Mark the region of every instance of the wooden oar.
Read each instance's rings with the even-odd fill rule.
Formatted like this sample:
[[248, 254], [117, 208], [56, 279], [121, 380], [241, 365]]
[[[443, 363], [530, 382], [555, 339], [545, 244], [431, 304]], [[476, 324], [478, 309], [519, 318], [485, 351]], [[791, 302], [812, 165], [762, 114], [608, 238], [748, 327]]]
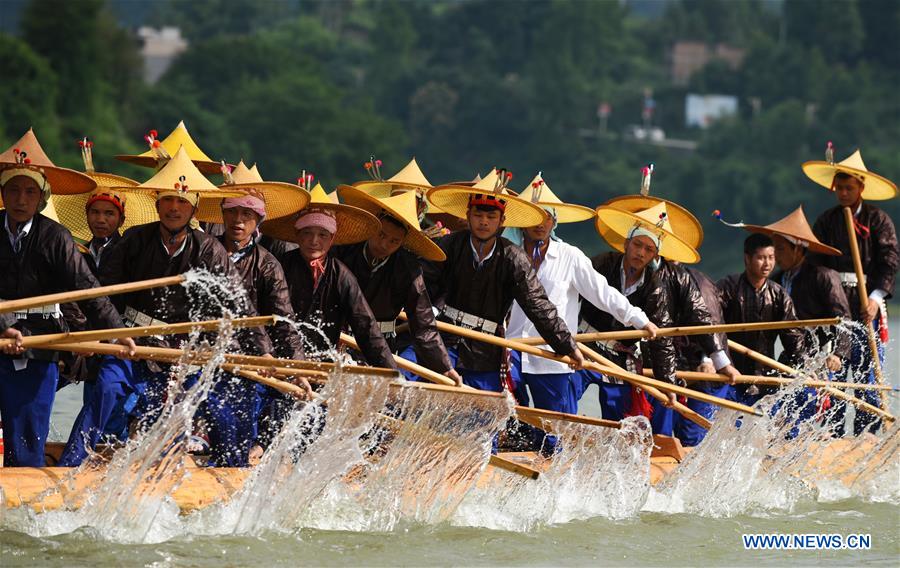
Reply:
[[105, 296], [115, 295], [184, 283], [185, 279], [183, 275], [173, 276], [85, 289], [44, 295], [0, 302], [0, 313], [22, 311], [27, 309], [56, 304], [80, 301]]
[[[709, 325], [705, 326], [685, 326], [661, 328], [657, 332], [657, 337], [700, 335], [719, 333], [733, 333], [738, 332], [772, 330], [802, 327], [812, 327], [836, 325], [840, 323], [840, 318], [824, 318], [818, 319], [766, 322]], [[620, 331], [583, 333], [572, 336], [576, 341], [588, 343], [599, 341], [639, 339], [650, 337], [650, 332], [643, 330], [624, 330]], [[546, 341], [540, 337], [512, 339], [513, 341], [529, 345], [545, 345]]]
[[[513, 408], [521, 420], [539, 428], [542, 427], [533, 422], [539, 419], [552, 419], [606, 427], [619, 428], [620, 424], [614, 421], [547, 410], [517, 405]], [[394, 359], [398, 367], [408, 370], [437, 384], [452, 387], [452, 391], [458, 393], [462, 391], [469, 393], [473, 391], [499, 397], [505, 396], [504, 393], [479, 390], [467, 385], [458, 386], [446, 377], [395, 354]], [[341, 341], [354, 349], [358, 348], [354, 338], [342, 332]], [[448, 385], [439, 379], [450, 381]], [[451, 389], [440, 389], [448, 393]], [[411, 381], [410, 385], [419, 384]], [[436, 385], [428, 385], [433, 388]]]
[[[671, 407], [682, 416], [708, 430], [712, 425], [709, 420], [690, 408], [686, 405], [677, 401]], [[579, 343], [579, 347], [584, 355], [598, 363], [623, 371], [622, 368], [601, 354], [583, 344]], [[655, 387], [637, 385], [648, 394], [660, 402], [667, 405], [669, 404], [669, 399], [665, 394]]]
[[[843, 208], [851, 254], [857, 279], [857, 289], [859, 298], [861, 314], [865, 314], [868, 309], [868, 296], [865, 277], [861, 261], [856, 235], [852, 210], [848, 207]], [[878, 384], [885, 384], [879, 357], [873, 323], [869, 321], [866, 325], [868, 343], [872, 356], [875, 377]], [[880, 398], [881, 410], [887, 410], [888, 404], [886, 394], [881, 393]]]
[[255, 372], [247, 370], [237, 370], [235, 374], [252, 381], [267, 386], [276, 390], [281, 393], [290, 395], [302, 399], [306, 399], [308, 395], [307, 391], [301, 387], [286, 381], [265, 377]]
[[[774, 369], [796, 377], [802, 376], [802, 373], [798, 370], [782, 363], [763, 354], [748, 348], [732, 340], [728, 340], [728, 345], [730, 349], [750, 358], [767, 365]], [[825, 387], [824, 390], [835, 397], [849, 402], [860, 408], [878, 415], [891, 422], [895, 421], [895, 417], [886, 411], [832, 387]]]
[[[620, 369], [616, 369], [586, 361], [585, 368], [622, 379], [637, 383], [642, 386], [650, 386], [655, 387], [665, 392], [671, 392], [748, 414], [762, 416], [760, 412], [747, 406], [684, 387], [640, 376]], [[571, 364], [572, 360], [567, 356], [561, 356], [551, 352], [518, 342], [449, 324], [441, 321], [435, 321], [439, 330], [489, 344], [539, 356], [562, 363]], [[401, 313], [399, 317], [405, 319], [405, 314]]]
[[[152, 326], [116, 328], [78, 332], [66, 332], [31, 336], [27, 336], [22, 339], [22, 345], [27, 348], [40, 347], [52, 349], [55, 343], [69, 343], [152, 336], [163, 335], [176, 335], [189, 333], [195, 330], [208, 331], [218, 329], [222, 324], [222, 319], [197, 322], [187, 322]], [[230, 321], [230, 325], [235, 328], [256, 327], [271, 325], [276, 319], [272, 316], [256, 316], [244, 318], [236, 318]], [[4, 339], [0, 341], [0, 347], [11, 344], [12, 340]]]
[[[807, 386], [818, 388], [830, 387], [835, 388], [863, 390], [882, 390], [894, 392], [900, 392], [898, 388], [887, 385], [864, 384], [845, 382], [804, 379], [803, 384]], [[738, 375], [735, 380], [735, 384], [779, 385], [788, 385], [794, 383], [796, 379], [780, 377], [751, 375]], [[726, 383], [731, 380], [728, 376], [720, 374], [690, 371], [676, 371], [676, 377], [691, 382], [700, 382], [704, 381], [711, 382]], [[644, 369], [642, 375], [647, 376], [652, 376], [652, 370]]]

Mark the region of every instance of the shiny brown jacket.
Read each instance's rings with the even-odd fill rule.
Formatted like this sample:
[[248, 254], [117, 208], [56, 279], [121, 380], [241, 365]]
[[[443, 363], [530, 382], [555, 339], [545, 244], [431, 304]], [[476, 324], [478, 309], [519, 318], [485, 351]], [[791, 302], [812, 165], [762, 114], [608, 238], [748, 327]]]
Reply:
[[[900, 265], [900, 251], [895, 227], [890, 217], [883, 211], [863, 200], [860, 212], [856, 219], [860, 224], [869, 228], [869, 234], [857, 235], [857, 239], [863, 271], [866, 276], [866, 288], [869, 293], [876, 289], [881, 289], [888, 293], [886, 298], [892, 297], [896, 274]], [[808, 260], [810, 264], [823, 266], [840, 272], [855, 273], [844, 215], [842, 207], [838, 206], [826, 211], [817, 219], [813, 227], [813, 231], [817, 238], [824, 243], [840, 250], [843, 254], [839, 256], [810, 254]], [[859, 321], [860, 305], [858, 294], [855, 286], [844, 286], [853, 318]]]
[[[114, 249], [103, 255], [99, 272], [101, 283], [114, 284], [183, 274], [189, 270], [199, 268], [225, 277], [235, 291], [236, 299], [227, 299], [224, 294], [216, 294], [218, 300], [208, 297], [200, 298], [202, 305], [192, 301], [185, 288], [178, 286], [147, 290], [116, 296], [114, 301], [122, 313], [129, 306], [151, 317], [170, 323], [220, 318], [224, 306], [237, 316], [257, 316], [256, 309], [243, 289], [241, 276], [231, 261], [227, 252], [217, 239], [199, 230], [188, 229], [184, 250], [173, 257], [169, 256], [162, 242], [159, 221], [130, 228]], [[235, 331], [235, 341], [244, 352], [248, 349], [255, 354], [267, 354], [272, 352], [271, 342], [262, 328], [244, 328]], [[165, 336], [165, 338], [141, 338], [140, 343], [176, 348], [186, 336]], [[225, 306], [213, 305], [218, 301], [224, 301]]]
[[[244, 287], [251, 301], [260, 315], [273, 315], [292, 318], [294, 314], [290, 299], [290, 294], [282, 266], [268, 250], [258, 244], [253, 245], [233, 263], [241, 276]], [[273, 354], [278, 357], [297, 359], [305, 359], [301, 338], [292, 325], [284, 320], [266, 328], [274, 349]], [[218, 238], [224, 247], [224, 235]]]
[[[365, 243], [336, 247], [331, 253], [345, 264], [354, 274], [378, 322], [395, 321], [401, 310], [405, 310], [409, 320], [409, 326], [418, 363], [439, 373], [444, 373], [452, 368], [442, 338], [437, 330], [431, 301], [425, 286], [420, 262], [415, 256], [403, 249], [398, 250], [381, 266], [373, 272], [363, 253]], [[395, 352], [403, 348], [395, 336], [386, 340]]]
[[[712, 338], [714, 349], [724, 349], [728, 354], [727, 338], [724, 332], [712, 335], [688, 336], [674, 339], [678, 356], [678, 364], [680, 369], [695, 370], [700, 364], [704, 356], [711, 356], [709, 340]], [[706, 274], [694, 268], [683, 267], [699, 290], [709, 316], [709, 324], [712, 325], [724, 323], [722, 312], [720, 293], [714, 281]]]
[[[851, 318], [851, 309], [837, 271], [821, 266], [815, 266], [803, 261], [792, 281], [788, 290], [783, 272], [775, 273], [771, 278], [789, 291], [798, 319], [811, 319], [836, 317]], [[828, 329], [819, 327], [815, 332], [820, 345], [830, 340], [834, 340], [833, 353], [846, 361], [850, 357], [851, 341], [849, 333], [832, 326]], [[813, 347], [811, 342], [806, 347]]]
[[[468, 229], [442, 237], [436, 241], [448, 257], [445, 262], [423, 262], [423, 270], [427, 289], [434, 304], [439, 307], [449, 306], [475, 316], [498, 323], [498, 336], [503, 334], [502, 326], [515, 299], [551, 348], [558, 354], [569, 355], [576, 347], [572, 335], [548, 298], [525, 252], [505, 238], [498, 237], [493, 254], [480, 268], [476, 268]], [[501, 348], [451, 335], [443, 334], [445, 345], [458, 348], [458, 368], [476, 372], [497, 371], [501, 365], [503, 352]], [[445, 316], [438, 316], [438, 320], [449, 321]]]
[[[46, 294], [97, 287], [99, 283], [80, 253], [68, 230], [58, 223], [39, 214], [34, 217], [30, 231], [21, 241], [22, 248], [18, 254], [14, 252], [5, 228], [7, 221], [5, 212], [0, 212], [0, 221], [3, 225], [0, 235], [0, 298], [11, 300]], [[123, 327], [122, 320], [107, 296], [78, 303], [93, 328], [100, 329]], [[26, 319], [19, 320], [13, 325], [25, 335], [35, 335], [67, 331], [65, 318], [44, 318], [40, 315], [31, 315]], [[21, 357], [48, 360], [57, 360], [57, 351], [27, 350]]]
[[310, 265], [296, 249], [285, 254], [282, 263], [289, 289], [292, 306], [298, 320], [317, 326], [325, 336], [327, 343], [316, 331], [303, 334], [305, 351], [311, 356], [336, 346], [341, 332], [348, 328], [353, 334], [367, 363], [373, 366], [395, 368], [392, 354], [368, 303], [353, 274], [344, 264], [329, 255], [326, 260], [325, 271], [315, 289]]
[[[780, 285], [768, 279], [758, 293], [748, 281], [744, 273], [727, 276], [717, 282], [721, 295], [724, 321], [728, 324], [796, 320], [796, 313], [790, 297]], [[780, 338], [784, 350], [778, 360], [789, 365], [797, 365], [802, 357], [804, 346], [804, 331], [799, 328], [777, 330], [730, 333], [727, 337], [748, 348], [773, 358], [776, 338]], [[732, 352], [733, 363], [742, 374], [757, 375], [771, 374], [770, 368], [736, 352]]]
[[[671, 314], [668, 307], [668, 292], [666, 286], [659, 281], [656, 272], [646, 269], [644, 282], [627, 297], [631, 304], [642, 309], [650, 320], [659, 327], [668, 327], [672, 325]], [[675, 350], [672, 338], [664, 337], [643, 344], [645, 355], [653, 369], [655, 379], [675, 383]], [[621, 291], [623, 290], [621, 273], [623, 254], [618, 252], [608, 252], [595, 256], [591, 259], [594, 269], [606, 278], [610, 286]], [[609, 314], [597, 308], [590, 303], [582, 301], [581, 318], [598, 331], [616, 331], [628, 329]], [[625, 345], [635, 345], [636, 340], [621, 341]], [[613, 358], [622, 365], [622, 356]]]

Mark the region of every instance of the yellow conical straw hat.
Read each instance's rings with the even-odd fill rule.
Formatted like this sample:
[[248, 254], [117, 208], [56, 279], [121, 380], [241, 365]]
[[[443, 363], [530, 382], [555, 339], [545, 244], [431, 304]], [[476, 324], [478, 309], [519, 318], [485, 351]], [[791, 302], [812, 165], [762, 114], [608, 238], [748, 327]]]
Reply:
[[594, 218], [596, 213], [593, 209], [578, 205], [564, 203], [554, 194], [539, 172], [522, 192], [517, 197], [544, 207], [552, 207], [556, 212], [557, 223], [568, 223], [584, 221]]
[[336, 191], [329, 196], [319, 182], [310, 192], [310, 202], [306, 209], [298, 213], [286, 216], [271, 222], [265, 222], [259, 227], [262, 233], [273, 238], [285, 241], [297, 242], [297, 234], [295, 224], [299, 216], [308, 212], [321, 211], [326, 211], [335, 216], [337, 223], [337, 232], [334, 236], [333, 245], [349, 244], [356, 243], [366, 240], [379, 231], [381, 226], [380, 221], [370, 213], [362, 209], [337, 202]]
[[726, 223], [731, 226], [744, 228], [750, 232], [784, 236], [789, 240], [808, 248], [812, 252], [840, 257], [843, 253], [838, 249], [824, 244], [816, 237], [811, 228], [801, 206], [787, 216], [771, 224], [763, 226], [740, 223], [736, 224]]
[[[70, 169], [56, 166], [45, 153], [32, 129], [29, 129], [23, 136], [0, 155], [0, 169], [19, 166], [41, 171], [49, 182], [51, 193], [57, 195], [67, 195], [83, 193], [92, 191], [98, 185], [92, 179], [83, 173]], [[25, 153], [27, 164], [23, 165], [17, 164], [17, 151]]]
[[[263, 181], [255, 164], [252, 169], [246, 167], [242, 160], [226, 178], [228, 182], [220, 186], [220, 189], [228, 191], [239, 191], [245, 193], [252, 191], [261, 196], [265, 203], [266, 215], [266, 220], [269, 221], [293, 214], [301, 210], [309, 203], [310, 197], [308, 192], [297, 185], [280, 182], [271, 182]], [[196, 215], [197, 219], [204, 222], [223, 223], [221, 206], [223, 198], [201, 196]]]
[[[392, 196], [401, 191], [416, 190], [418, 194], [423, 197], [428, 205], [428, 213], [444, 213], [424, 196], [433, 186], [425, 176], [418, 164], [414, 156], [407, 165], [396, 174], [386, 180], [376, 179], [367, 180], [354, 183], [353, 186], [363, 190], [379, 199]], [[376, 171], [376, 167], [370, 162], [366, 162], [366, 169], [374, 176], [380, 176], [380, 165]]]
[[[201, 171], [207, 174], [221, 173], [220, 163], [213, 160], [200, 149], [187, 130], [182, 120], [167, 137], [160, 141], [160, 146], [172, 157], [181, 147], [185, 148], [190, 158]], [[138, 155], [116, 155], [116, 159], [146, 167], [158, 167], [158, 158], [152, 149]]]
[[406, 191], [392, 197], [377, 198], [359, 188], [346, 185], [342, 185], [336, 190], [345, 203], [367, 211], [376, 216], [386, 213], [406, 226], [407, 232], [403, 246], [421, 258], [432, 261], [441, 261], [446, 260], [446, 256], [440, 247], [423, 233], [418, 220], [416, 195], [410, 191]]
[[[704, 237], [702, 226], [698, 219], [685, 208], [671, 201], [656, 197], [635, 194], [613, 198], [602, 204], [627, 211], [636, 212], [647, 209], [661, 203], [665, 203], [669, 222], [675, 234], [681, 239], [695, 249], [699, 249]], [[625, 238], [619, 235], [598, 218], [595, 223], [596, 230], [613, 249], [623, 252]]]
[[205, 177], [197, 168], [191, 160], [185, 148], [181, 147], [167, 163], [151, 178], [145, 182], [132, 188], [125, 186], [114, 187], [114, 189], [128, 189], [135, 191], [153, 194], [155, 196], [160, 193], [196, 194], [197, 196], [213, 198], [236, 197], [246, 194], [245, 192], [224, 190], [216, 186]]
[[605, 227], [624, 240], [633, 228], [640, 227], [657, 235], [660, 239], [660, 246], [659, 255], [670, 260], [691, 264], [700, 261], [700, 256], [696, 249], [678, 236], [673, 229], [669, 219], [667, 205], [664, 201], [658, 203], [646, 209], [634, 212], [618, 208], [613, 205], [602, 205], [597, 208], [598, 224], [602, 221]]
[[863, 199], [871, 201], [886, 200], [894, 198], [897, 194], [897, 185], [891, 181], [867, 169], [863, 161], [860, 150], [858, 149], [843, 161], [833, 164], [826, 161], [809, 161], [802, 164], [803, 171], [811, 180], [824, 187], [833, 191], [832, 185], [835, 174], [841, 172], [846, 173], [861, 180], [864, 184]]
[[506, 203], [504, 227], [520, 228], [533, 227], [543, 222], [547, 217], [547, 213], [539, 206], [514, 196], [506, 188], [506, 184], [512, 178], [500, 179], [505, 174], [512, 175], [505, 171], [494, 168], [484, 177], [472, 186], [450, 184], [437, 187], [428, 191], [427, 196], [430, 201], [447, 213], [462, 219], [466, 219], [470, 199], [475, 196], [479, 196], [500, 201]]
[[121, 176], [105, 173], [91, 172], [87, 174], [96, 181], [99, 186], [93, 192], [68, 196], [57, 196], [54, 200], [60, 223], [68, 228], [76, 240], [86, 242], [91, 240], [92, 236], [87, 222], [86, 207], [89, 200], [98, 193], [107, 192], [117, 194], [123, 199], [125, 210], [125, 220], [120, 230], [123, 232], [131, 227], [153, 222], [159, 219], [155, 204], [155, 199], [150, 194], [131, 191], [122, 188], [138, 186], [138, 182]]

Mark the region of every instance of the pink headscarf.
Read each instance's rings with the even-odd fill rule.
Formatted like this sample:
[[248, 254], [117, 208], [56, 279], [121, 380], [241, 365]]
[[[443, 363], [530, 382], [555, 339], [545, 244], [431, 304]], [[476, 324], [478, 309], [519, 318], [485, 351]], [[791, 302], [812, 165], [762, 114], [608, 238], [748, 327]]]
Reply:
[[337, 223], [336, 219], [332, 213], [327, 211], [317, 210], [301, 215], [295, 223], [295, 227], [298, 231], [308, 227], [322, 227], [333, 235], [337, 232]]
[[265, 202], [258, 197], [249, 194], [238, 197], [232, 197], [224, 199], [221, 206], [223, 210], [238, 207], [243, 207], [251, 210], [260, 216], [260, 223], [265, 219], [266, 215]]

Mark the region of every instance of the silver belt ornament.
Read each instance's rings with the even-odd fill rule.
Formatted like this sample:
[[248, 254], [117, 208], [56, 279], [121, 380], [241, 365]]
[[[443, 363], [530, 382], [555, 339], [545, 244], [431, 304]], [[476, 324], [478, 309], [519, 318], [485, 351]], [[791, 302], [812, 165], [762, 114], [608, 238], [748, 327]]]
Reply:
[[139, 327], [152, 326], [167, 325], [167, 322], [153, 318], [148, 315], [141, 312], [130, 306], [126, 306], [125, 312], [123, 318], [123, 322], [126, 327]]
[[473, 330], [479, 330], [489, 334], [495, 334], [498, 328], [497, 323], [487, 319], [464, 312], [450, 306], [445, 306], [441, 313], [457, 325]]

